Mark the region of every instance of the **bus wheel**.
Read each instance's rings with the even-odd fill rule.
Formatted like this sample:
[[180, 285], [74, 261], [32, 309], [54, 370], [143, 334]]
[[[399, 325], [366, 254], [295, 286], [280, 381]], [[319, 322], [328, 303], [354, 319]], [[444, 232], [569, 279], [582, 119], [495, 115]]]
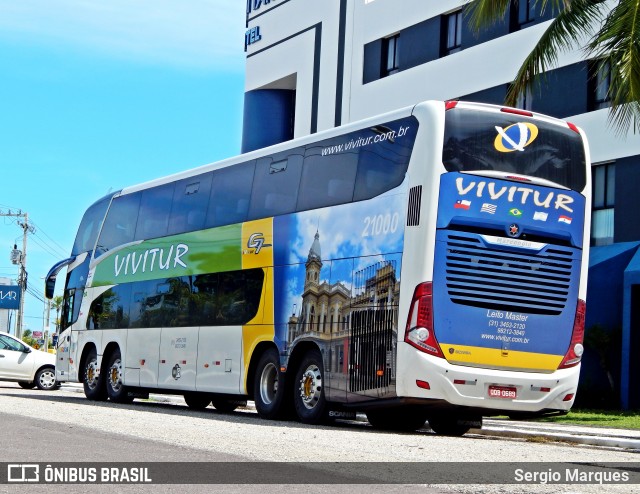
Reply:
[[254, 400], [256, 409], [259, 415], [263, 418], [272, 420], [282, 418], [284, 413], [285, 406], [285, 396], [284, 375], [280, 370], [280, 362], [278, 353], [275, 348], [270, 348], [262, 354], [257, 366], [254, 383]]
[[227, 413], [233, 412], [237, 408], [242, 406], [246, 406], [247, 402], [243, 400], [236, 400], [217, 398], [213, 398], [212, 402], [215, 409], [220, 412]]
[[468, 432], [473, 427], [477, 428], [481, 427], [482, 419], [481, 418], [467, 418], [456, 416], [445, 416], [429, 417], [429, 425], [434, 432], [439, 435], [450, 436], [461, 436]]
[[402, 408], [384, 409], [370, 410], [366, 412], [367, 418], [372, 427], [382, 430], [404, 432], [412, 432], [421, 428], [427, 420], [426, 412], [418, 408], [404, 407]]
[[97, 355], [95, 350], [91, 350], [86, 358], [83, 373], [83, 387], [86, 398], [93, 401], [104, 401], [108, 398], [106, 388], [104, 384], [104, 378], [100, 371], [97, 361]]
[[309, 424], [319, 424], [327, 421], [328, 417], [328, 409], [325, 396], [323, 384], [323, 366], [322, 357], [319, 351], [314, 349], [308, 352], [304, 357], [296, 373], [294, 395], [293, 399], [296, 412], [301, 422]]
[[133, 397], [129, 396], [127, 387], [123, 383], [123, 368], [120, 351], [116, 349], [112, 354], [108, 366], [106, 382], [107, 393], [110, 400], [115, 403], [129, 403], [133, 402]]
[[203, 410], [207, 408], [211, 403], [211, 399], [210, 395], [201, 393], [194, 392], [184, 393], [184, 399], [188, 407], [195, 410]]

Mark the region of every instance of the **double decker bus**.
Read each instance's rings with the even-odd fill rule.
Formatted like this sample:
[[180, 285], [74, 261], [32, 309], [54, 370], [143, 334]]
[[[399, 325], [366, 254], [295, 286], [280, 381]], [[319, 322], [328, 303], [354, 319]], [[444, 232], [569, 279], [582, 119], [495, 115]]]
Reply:
[[481, 424], [483, 416], [567, 412], [575, 400], [583, 345], [590, 208], [590, 163], [584, 134], [571, 123], [517, 109], [464, 102], [427, 102], [139, 185], [128, 187], [100, 199], [84, 213], [70, 258], [55, 265], [46, 278], [47, 295], [52, 297], [57, 274], [67, 266], [56, 366], [57, 380], [82, 382], [87, 399], [125, 403], [153, 392], [181, 394], [189, 407], [231, 411], [251, 399], [260, 417], [273, 419], [296, 415], [302, 422], [314, 424], [364, 411], [372, 427], [412, 431], [428, 423], [437, 434], [460, 435]]

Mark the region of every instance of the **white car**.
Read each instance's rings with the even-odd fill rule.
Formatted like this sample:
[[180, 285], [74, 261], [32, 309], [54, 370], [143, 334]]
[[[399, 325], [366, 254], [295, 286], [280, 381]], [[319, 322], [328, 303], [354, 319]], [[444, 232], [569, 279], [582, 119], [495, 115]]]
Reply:
[[55, 367], [56, 358], [53, 354], [36, 350], [13, 336], [0, 331], [0, 381], [8, 381], [17, 382], [22, 388], [29, 389], [36, 386], [41, 390], [53, 390], [59, 388], [59, 384], [56, 380]]

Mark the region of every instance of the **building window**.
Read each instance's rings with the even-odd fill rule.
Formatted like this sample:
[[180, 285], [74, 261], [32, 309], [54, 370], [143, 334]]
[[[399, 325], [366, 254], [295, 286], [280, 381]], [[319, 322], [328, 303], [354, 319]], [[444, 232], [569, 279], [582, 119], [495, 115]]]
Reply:
[[593, 204], [591, 238], [591, 244], [596, 246], [613, 244], [614, 238], [614, 216], [615, 194], [615, 162], [592, 166], [593, 184]]
[[518, 95], [515, 107], [526, 110], [532, 110], [533, 100], [533, 96], [531, 88], [527, 86], [527, 89], [523, 92]]
[[442, 54], [444, 56], [457, 52], [461, 50], [462, 24], [462, 11], [460, 10], [444, 16], [444, 21], [443, 32], [445, 36], [444, 39]]
[[399, 71], [399, 55], [400, 35], [396, 33], [396, 35], [383, 39], [382, 54], [382, 69], [381, 78], [395, 73]]
[[535, 0], [520, 0], [518, 3], [518, 27], [522, 29], [527, 27], [535, 21]]
[[610, 91], [611, 83], [611, 70], [609, 62], [601, 60], [599, 61], [594, 61], [591, 66], [591, 75], [590, 79], [592, 86], [590, 93], [591, 97], [591, 102], [590, 107], [591, 111], [611, 107], [611, 101]]

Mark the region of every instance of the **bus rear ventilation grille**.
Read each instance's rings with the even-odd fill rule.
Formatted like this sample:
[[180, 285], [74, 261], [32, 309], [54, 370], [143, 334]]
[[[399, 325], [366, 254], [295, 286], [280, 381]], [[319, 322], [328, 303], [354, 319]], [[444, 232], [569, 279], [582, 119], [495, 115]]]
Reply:
[[422, 193], [422, 186], [418, 186], [410, 188], [409, 195], [407, 218], [407, 226], [419, 226], [420, 220], [421, 197]]

